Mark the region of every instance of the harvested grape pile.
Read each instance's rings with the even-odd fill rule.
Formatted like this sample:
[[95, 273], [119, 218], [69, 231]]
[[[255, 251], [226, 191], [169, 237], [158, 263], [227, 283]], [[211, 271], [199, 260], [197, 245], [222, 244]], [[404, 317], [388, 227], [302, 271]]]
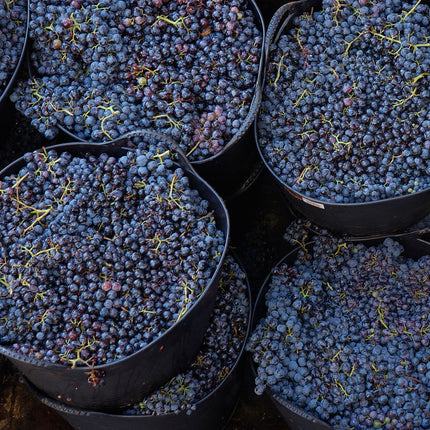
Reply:
[[382, 244], [367, 247], [362, 243], [343, 242], [320, 229], [323, 235], [314, 237], [298, 222], [291, 225], [286, 233], [289, 240], [301, 242], [302, 238], [308, 236], [315, 240], [311, 248], [303, 242], [294, 264], [281, 264], [274, 270], [265, 299], [267, 314], [259, 322], [247, 345], [258, 368], [255, 384], [256, 393], [261, 394], [267, 386], [275, 393], [338, 429], [418, 429], [430, 428], [429, 388], [430, 384], [430, 358], [428, 348], [430, 343], [429, 306], [430, 282], [428, 274], [430, 255], [414, 260], [402, 256], [402, 245], [388, 238]]
[[197, 403], [213, 392], [224, 380], [228, 376], [235, 366], [247, 335], [249, 314], [249, 301], [245, 273], [232, 255], [228, 254], [223, 265], [219, 287], [215, 304], [209, 324], [199, 352], [187, 371], [178, 375], [162, 387], [139, 403], [124, 412], [124, 414], [141, 415], [160, 415], [185, 411], [190, 414], [196, 407]]
[[0, 98], [8, 84], [18, 64], [24, 47], [27, 22], [27, 1], [23, 0], [12, 0], [10, 1], [1, 1], [0, 4], [0, 89]]
[[153, 143], [145, 151], [141, 149], [116, 158], [106, 154], [73, 156], [66, 152], [40, 150], [24, 155], [26, 166], [15, 174], [2, 178], [0, 185], [0, 234], [2, 238], [0, 249], [0, 336], [2, 345], [39, 359], [67, 365], [100, 364], [125, 357], [144, 347], [183, 317], [204, 290], [218, 265], [226, 242], [223, 232], [217, 228], [210, 205], [190, 184], [187, 176], [174, 160], [174, 155], [161, 144]]
[[371, 2], [366, 0], [323, 0], [321, 11], [305, 14], [295, 19], [293, 27], [287, 31], [271, 49], [261, 110], [258, 119], [258, 139], [264, 158], [277, 177], [285, 184], [301, 194], [324, 201], [343, 203], [359, 203], [406, 195], [428, 188], [430, 184], [430, 113], [429, 106], [430, 90], [430, 47], [429, 38], [430, 8], [420, 0], [410, 2], [391, 0]]
[[205, 159], [217, 153], [234, 138], [249, 113], [260, 66], [262, 35], [255, 13], [246, 0], [170, 1], [153, 0], [101, 1], [74, 0], [66, 4], [58, 1], [43, 2], [31, 1], [30, 36], [32, 40], [32, 65], [36, 76], [20, 84], [11, 96], [17, 108], [32, 120], [32, 124], [51, 139], [58, 130], [58, 124], [80, 139], [98, 142], [112, 139], [139, 128], [155, 128], [174, 137], [191, 160]]

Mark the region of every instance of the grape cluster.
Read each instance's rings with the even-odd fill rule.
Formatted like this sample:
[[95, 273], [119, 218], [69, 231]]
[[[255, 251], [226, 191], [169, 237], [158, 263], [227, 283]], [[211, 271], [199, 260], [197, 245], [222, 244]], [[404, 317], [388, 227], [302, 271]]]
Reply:
[[419, 0], [412, 3], [398, 0], [372, 2], [365, 0], [323, 0], [321, 11], [304, 14], [294, 20], [294, 28], [287, 31], [271, 49], [261, 110], [258, 120], [258, 140], [264, 158], [277, 177], [285, 184], [300, 193], [324, 201], [339, 203], [356, 203], [374, 201], [413, 193], [430, 187], [430, 113], [428, 102], [430, 95], [430, 47], [428, 30], [430, 21], [430, 7]]
[[249, 301], [246, 280], [246, 275], [232, 255], [228, 253], [223, 266], [216, 301], [204, 339], [199, 352], [194, 360], [187, 370], [173, 378], [169, 382], [123, 413], [127, 415], [158, 415], [185, 412], [189, 414], [196, 409], [198, 402], [202, 400], [220, 385], [236, 365], [245, 341], [248, 327]]
[[168, 0], [103, 0], [98, 2], [79, 0], [64, 3], [57, 1], [41, 2], [31, 0], [30, 36], [33, 41], [32, 62], [36, 76], [17, 86], [11, 97], [17, 108], [32, 120], [33, 125], [51, 139], [57, 131], [58, 124], [82, 140], [97, 142], [109, 140], [139, 128], [154, 128], [174, 137], [191, 160], [205, 159], [217, 153], [233, 139], [247, 115], [254, 95], [261, 55], [262, 34], [256, 21], [255, 13], [246, 0]]
[[[301, 245], [294, 263], [283, 262], [274, 269], [265, 297], [267, 312], [257, 325], [247, 345], [257, 366], [255, 392], [260, 395], [267, 386], [274, 393], [338, 429], [430, 429], [430, 357], [428, 348], [430, 343], [430, 282], [428, 274], [430, 255], [414, 260], [402, 256], [402, 245], [390, 238], [376, 246], [366, 246], [362, 243], [345, 242], [323, 230], [313, 234], [305, 223], [297, 223], [286, 235], [288, 240]], [[312, 244], [300, 242], [304, 239], [313, 238]]]
[[19, 62], [24, 47], [27, 24], [27, 0], [11, 0], [0, 2], [0, 90], [0, 98], [4, 91]]
[[0, 337], [2, 345], [48, 362], [69, 365], [98, 365], [125, 357], [146, 346], [183, 317], [205, 289], [223, 255], [226, 239], [216, 224], [210, 205], [190, 183], [184, 171], [174, 160], [174, 156], [163, 144], [152, 141], [146, 150], [129, 151], [117, 158], [105, 154], [74, 156], [67, 152], [56, 153], [53, 149], [35, 151], [24, 156], [26, 165], [14, 175], [5, 176], [0, 183]]

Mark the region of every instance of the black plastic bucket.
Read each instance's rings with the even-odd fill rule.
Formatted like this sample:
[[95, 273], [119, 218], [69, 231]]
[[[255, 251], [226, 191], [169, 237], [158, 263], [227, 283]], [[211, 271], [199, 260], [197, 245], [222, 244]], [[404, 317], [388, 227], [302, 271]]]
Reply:
[[263, 39], [263, 43], [261, 52], [260, 63], [254, 94], [248, 114], [237, 133], [223, 149], [218, 154], [203, 160], [191, 162], [198, 173], [210, 183], [226, 200], [232, 199], [250, 187], [258, 177], [263, 166], [258, 152], [255, 147], [254, 133], [252, 127], [260, 106], [262, 94], [262, 88], [264, 77], [264, 49], [266, 37], [265, 22], [260, 9], [255, 0], [249, 0], [249, 6], [254, 12], [258, 20], [257, 24], [262, 33]]
[[8, 80], [5, 87], [0, 94], [0, 108], [2, 108], [10, 93], [15, 83], [20, 71], [25, 58], [26, 50], [28, 43], [29, 26], [30, 14], [30, 9], [29, 5], [31, 0], [27, 0], [26, 5], [26, 9], [27, 9], [26, 13], [25, 34], [22, 47], [20, 56], [18, 62], [15, 66], [13, 71]]
[[[288, 426], [290, 430], [327, 430], [332, 428], [327, 424], [298, 407], [292, 403], [282, 398], [271, 391], [270, 388], [266, 388], [263, 394], [264, 399], [273, 403], [285, 422]], [[259, 320], [264, 317], [266, 313], [265, 296], [269, 288], [273, 270], [280, 265], [285, 263], [289, 265], [293, 265], [296, 259], [299, 248], [296, 248], [289, 252], [278, 262], [267, 276], [259, 290], [256, 298], [252, 316], [252, 331], [254, 330]], [[251, 373], [256, 377], [257, 375], [255, 364], [252, 359], [251, 354], [248, 354], [248, 361]]]
[[[234, 365], [230, 370], [228, 374], [218, 386], [201, 400], [195, 403], [195, 408], [189, 415], [184, 411], [160, 415], [132, 415], [105, 413], [74, 408], [60, 403], [45, 396], [27, 382], [31, 391], [37, 396], [40, 401], [57, 412], [76, 430], [92, 429], [97, 430], [138, 430], [142, 429], [161, 430], [169, 429], [188, 430], [194, 429], [219, 430], [227, 423], [233, 412], [240, 392], [242, 368], [242, 358], [246, 341], [251, 327], [252, 309], [250, 305], [247, 317], [248, 322], [246, 335], [243, 341], [242, 348]], [[246, 281], [248, 302], [251, 306], [251, 292], [247, 277]], [[241, 265], [235, 254], [230, 252], [235, 262]]]
[[[210, 184], [225, 200], [233, 198], [248, 188], [256, 179], [261, 171], [263, 166], [255, 144], [252, 126], [260, 105], [262, 90], [263, 72], [264, 61], [263, 50], [265, 38], [265, 25], [263, 17], [255, 0], [248, 0], [249, 7], [254, 12], [258, 27], [262, 34], [262, 45], [257, 78], [254, 93], [248, 113], [238, 131], [220, 152], [205, 159], [191, 162], [198, 174]], [[55, 127], [59, 129], [62, 135], [68, 139], [76, 142], [80, 141], [85, 142], [99, 143], [78, 136], [61, 123], [57, 123]], [[30, 66], [29, 75], [33, 74]]]
[[13, 88], [15, 84], [20, 72], [25, 59], [28, 42], [29, 27], [30, 13], [30, 8], [29, 6], [30, 0], [27, 0], [26, 4], [27, 14], [26, 12], [25, 34], [22, 47], [20, 56], [16, 65], [12, 73], [9, 77], [4, 88], [0, 93], [0, 128], [5, 129], [11, 127], [11, 123], [10, 119], [11, 117], [10, 113], [14, 108], [12, 104], [9, 99], [9, 95]]
[[[294, 209], [317, 224], [338, 233], [344, 233], [356, 236], [361, 236], [390, 233], [400, 231], [420, 220], [425, 215], [430, 212], [430, 189], [422, 190], [408, 195], [370, 202], [358, 203], [336, 203], [328, 202], [309, 197], [295, 190], [280, 179], [266, 160], [259, 142], [258, 125], [258, 115], [253, 125], [255, 138], [260, 156], [264, 164], [282, 190]], [[321, 9], [321, 0], [302, 0], [290, 2], [280, 7], [273, 16], [267, 29], [265, 48], [265, 65], [267, 66], [269, 59], [270, 48], [272, 44], [276, 44], [280, 36], [292, 27], [294, 18], [306, 12]]]
[[[218, 265], [202, 294], [180, 320], [144, 348], [125, 358], [94, 367], [96, 374], [103, 374], [104, 384], [94, 387], [88, 381], [88, 367], [84, 366], [73, 367], [50, 363], [17, 353], [0, 345], [0, 353], [5, 355], [32, 384], [52, 398], [73, 406], [96, 410], [117, 409], [139, 400], [188, 366], [200, 347], [215, 300], [221, 269], [227, 250], [230, 226], [227, 210], [222, 200], [212, 188], [197, 175], [184, 157], [179, 156], [178, 164], [185, 170], [192, 188], [198, 190], [201, 196], [209, 202], [218, 228], [224, 233], [225, 246]], [[81, 156], [87, 153], [98, 155], [104, 153], [113, 156], [122, 156], [128, 149], [120, 147], [122, 140], [118, 139], [115, 147], [111, 144], [94, 144], [77, 142], [54, 145], [45, 150], [55, 149], [58, 153], [66, 151], [73, 156]], [[18, 171], [25, 163], [21, 157], [0, 172], [1, 177]], [[140, 134], [162, 139], [162, 134], [142, 131]]]
[[[281, 415], [290, 430], [334, 430], [334, 428], [325, 422], [304, 410], [293, 403], [272, 392], [270, 388], [266, 388], [262, 396], [272, 402]], [[275, 269], [282, 264], [286, 264], [291, 267], [297, 259], [298, 253], [301, 248], [298, 247], [285, 255], [274, 267], [264, 281], [257, 295], [253, 311], [252, 322], [252, 333], [261, 318], [265, 317], [267, 310], [265, 303], [265, 297], [270, 285], [272, 274]], [[403, 254], [407, 257], [416, 259], [422, 256], [430, 254], [430, 241], [426, 240], [427, 236], [414, 233], [404, 233], [396, 236], [395, 238], [404, 248]], [[376, 245], [386, 238], [391, 236], [381, 236], [378, 240], [370, 237], [359, 239], [369, 246]], [[256, 366], [252, 358], [251, 353], [248, 353], [247, 359], [252, 375], [257, 376]], [[308, 242], [305, 246], [310, 250], [313, 242]], [[356, 238], [351, 238], [346, 241], [357, 242]]]
[[7, 363], [7, 358], [0, 354], [0, 381], [3, 381], [3, 379], [6, 375], [5, 373], [7, 370], [6, 365], [7, 367], [8, 361]]

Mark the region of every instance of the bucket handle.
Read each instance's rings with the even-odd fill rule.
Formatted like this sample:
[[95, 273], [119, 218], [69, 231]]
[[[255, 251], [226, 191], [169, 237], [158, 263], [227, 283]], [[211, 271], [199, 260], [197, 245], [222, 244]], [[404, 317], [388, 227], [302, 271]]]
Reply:
[[[389, 238], [403, 240], [415, 240], [425, 246], [430, 247], [430, 226], [426, 226], [422, 227], [412, 227], [408, 230], [399, 232], [394, 232], [381, 234], [363, 235], [359, 236], [357, 235], [339, 234], [340, 237], [347, 242], [369, 242], [381, 240]], [[306, 226], [307, 230], [315, 236], [326, 236], [331, 234], [325, 231], [321, 231], [310, 226]], [[293, 217], [300, 218], [301, 216], [294, 208], [290, 208]]]
[[427, 246], [430, 246], [430, 227], [424, 227], [404, 232], [396, 233], [391, 233], [375, 235], [365, 236], [346, 236], [343, 238], [347, 241], [355, 242], [359, 241], [362, 242], [375, 240], [379, 240], [388, 238], [399, 239], [413, 239], [418, 241]]
[[275, 12], [270, 21], [268, 26], [264, 48], [264, 55], [265, 59], [264, 63], [266, 69], [268, 63], [271, 45], [278, 42], [279, 39], [286, 27], [291, 23], [294, 18], [303, 13], [309, 11], [314, 7], [320, 7], [320, 1], [316, 0], [300, 0], [298, 1], [294, 1], [287, 3], [282, 6]]

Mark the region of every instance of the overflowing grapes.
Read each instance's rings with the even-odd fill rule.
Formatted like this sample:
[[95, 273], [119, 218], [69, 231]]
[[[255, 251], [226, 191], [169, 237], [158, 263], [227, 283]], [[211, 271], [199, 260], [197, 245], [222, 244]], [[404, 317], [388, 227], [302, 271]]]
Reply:
[[[429, 254], [413, 260], [402, 255], [402, 245], [389, 237], [378, 245], [366, 246], [362, 243], [345, 242], [320, 229], [316, 235], [307, 229], [307, 223], [293, 223], [287, 232], [288, 240], [301, 245], [294, 263], [283, 262], [274, 269], [265, 295], [266, 315], [258, 323], [247, 345], [258, 367], [254, 390], [260, 395], [267, 386], [273, 392], [338, 429], [430, 429], [430, 353]], [[301, 242], [303, 238], [314, 239], [311, 244]]]
[[185, 411], [189, 414], [197, 408], [197, 403], [214, 391], [231, 372], [236, 365], [245, 342], [248, 327], [249, 309], [249, 301], [246, 280], [246, 275], [232, 255], [228, 253], [222, 268], [221, 278], [215, 305], [212, 314], [201, 348], [195, 359], [186, 371], [173, 378], [166, 384], [128, 410], [123, 413], [127, 415], [160, 415]]
[[118, 158], [106, 154], [74, 156], [67, 152], [56, 153], [53, 149], [35, 151], [24, 156], [26, 164], [20, 171], [2, 178], [0, 189], [0, 338], [2, 346], [49, 362], [70, 365], [97, 365], [125, 357], [146, 346], [183, 317], [207, 286], [221, 260], [227, 238], [217, 225], [210, 205], [191, 184], [183, 169], [174, 160], [174, 156], [162, 143], [153, 142], [144, 150], [129, 151]]
[[53, 0], [42, 2], [31, 0], [30, 36], [33, 41], [31, 58], [35, 76], [17, 87], [12, 95], [16, 107], [32, 120], [33, 125], [51, 139], [57, 131], [58, 124], [80, 139], [97, 142], [109, 140], [139, 128], [155, 128], [174, 137], [191, 160], [205, 159], [217, 153], [234, 138], [248, 114], [253, 99], [260, 65], [262, 32], [255, 12], [247, 0], [137, 0], [103, 1], [76, 0], [66, 3]]
[[430, 8], [420, 0], [409, 2], [398, 0], [371, 1], [361, 0], [323, 0], [321, 11], [304, 14], [294, 20], [294, 28], [288, 30], [272, 48], [267, 69], [266, 81], [258, 124], [259, 145], [266, 161], [277, 177], [285, 184], [299, 193], [324, 201], [340, 203], [359, 203], [407, 195], [428, 188], [430, 184], [430, 113], [428, 101], [430, 96], [430, 45], [429, 38]]
[[18, 65], [24, 48], [27, 24], [27, 0], [2, 0], [0, 3], [0, 89], [0, 98], [5, 90], [15, 70]]

